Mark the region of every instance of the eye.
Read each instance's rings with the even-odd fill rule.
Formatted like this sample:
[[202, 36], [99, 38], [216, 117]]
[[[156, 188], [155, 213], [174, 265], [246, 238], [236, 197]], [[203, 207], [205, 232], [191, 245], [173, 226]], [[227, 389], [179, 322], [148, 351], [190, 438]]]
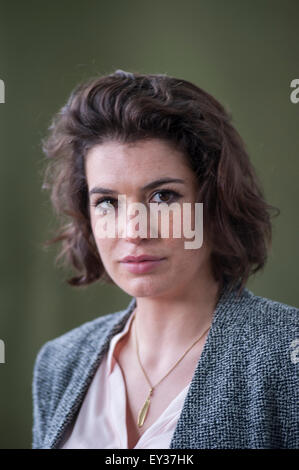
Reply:
[[[96, 200], [94, 201], [96, 202], [91, 203], [91, 206], [95, 207], [96, 213], [100, 214], [101, 215], [106, 215], [109, 210], [110, 210], [112, 205], [116, 210], [116, 208], [117, 200], [111, 197], [103, 197]], [[181, 195], [175, 191], [169, 190], [162, 190], [155, 193], [154, 193], [153, 197], [156, 197], [158, 194], [160, 200], [162, 196], [162, 200], [156, 202], [161, 203], [163, 202], [170, 203], [177, 199], [181, 197]]]
[[[159, 197], [159, 199], [161, 195], [163, 200], [159, 201], [158, 202], [158, 203], [167, 202], [165, 203], [171, 202], [174, 200], [179, 198], [180, 196], [177, 192], [170, 190], [162, 190], [160, 191], [155, 193], [154, 196], [160, 195]], [[170, 201], [169, 200], [170, 197]]]
[[118, 202], [113, 198], [104, 198], [104, 197], [96, 200], [95, 202], [91, 203], [91, 206], [95, 207], [96, 213], [103, 215], [105, 215], [110, 208], [111, 210], [111, 206], [113, 206], [112, 202]]

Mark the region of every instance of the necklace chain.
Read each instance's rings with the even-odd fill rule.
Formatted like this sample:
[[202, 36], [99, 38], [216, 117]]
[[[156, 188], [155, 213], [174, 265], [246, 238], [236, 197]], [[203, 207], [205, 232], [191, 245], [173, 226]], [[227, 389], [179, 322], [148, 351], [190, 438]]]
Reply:
[[[137, 424], [140, 428], [142, 426], [145, 420], [148, 410], [150, 402], [150, 398], [154, 389], [163, 381], [182, 360], [185, 356], [192, 348], [195, 344], [199, 342], [204, 335], [210, 328], [210, 326], [203, 332], [199, 338], [192, 343], [184, 353], [176, 362], [166, 374], [153, 386], [141, 362], [137, 337], [137, 326], [135, 320], [134, 330], [137, 356], [139, 364], [150, 387], [149, 394], [143, 406], [140, 411]], [[133, 322], [136, 318], [136, 311], [133, 318]]]

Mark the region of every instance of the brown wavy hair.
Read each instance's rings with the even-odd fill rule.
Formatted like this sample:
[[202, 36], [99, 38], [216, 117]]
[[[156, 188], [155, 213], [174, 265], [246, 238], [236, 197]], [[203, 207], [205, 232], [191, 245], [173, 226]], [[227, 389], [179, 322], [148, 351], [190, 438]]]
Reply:
[[162, 74], [141, 74], [117, 70], [110, 75], [98, 76], [78, 85], [72, 92], [67, 102], [54, 117], [48, 129], [48, 134], [42, 141], [42, 148], [46, 158], [43, 187], [50, 190], [52, 203], [59, 220], [59, 227], [53, 238], [44, 242], [45, 246], [61, 241], [62, 245], [55, 262], [63, 258], [64, 264], [75, 268], [77, 275], [66, 280], [71, 286], [83, 286], [98, 280], [115, 284], [106, 271], [99, 255], [90, 225], [88, 190], [84, 167], [84, 158], [87, 151], [95, 145], [112, 140], [122, 143], [130, 143], [153, 138], [164, 138], [187, 156], [190, 166], [197, 176], [200, 189], [198, 201], [203, 201], [203, 215], [212, 246], [211, 259], [213, 274], [223, 288], [225, 284], [230, 290], [239, 285], [241, 293], [250, 275], [264, 268], [272, 241], [271, 210], [276, 211], [275, 216], [280, 215], [280, 210], [265, 201], [261, 184], [250, 160], [241, 137], [231, 123], [232, 117], [215, 98], [194, 84], [187, 81]]

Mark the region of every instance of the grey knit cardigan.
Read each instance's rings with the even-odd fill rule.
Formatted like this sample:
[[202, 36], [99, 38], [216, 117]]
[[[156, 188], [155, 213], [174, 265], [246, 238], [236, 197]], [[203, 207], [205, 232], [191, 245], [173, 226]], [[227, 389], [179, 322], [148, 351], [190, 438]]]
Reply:
[[[235, 288], [232, 292], [223, 288], [214, 312], [213, 321], [196, 368], [178, 421], [169, 448], [187, 449], [268, 448], [299, 448], [298, 397], [299, 392], [298, 373], [299, 362], [298, 347], [299, 340], [298, 323], [299, 309], [267, 298], [257, 296], [245, 287], [239, 297]], [[32, 388], [33, 396], [33, 437], [32, 448], [50, 449], [59, 448], [68, 427], [74, 422], [90, 383], [109, 346], [111, 338], [123, 329], [128, 318], [137, 304], [134, 296], [126, 309], [95, 318], [44, 344], [39, 350], [34, 364]]]

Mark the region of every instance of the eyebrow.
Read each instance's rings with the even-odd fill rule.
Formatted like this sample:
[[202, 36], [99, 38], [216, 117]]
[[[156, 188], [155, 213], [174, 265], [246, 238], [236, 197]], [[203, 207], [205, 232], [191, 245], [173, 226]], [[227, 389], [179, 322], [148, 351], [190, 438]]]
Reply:
[[[161, 185], [169, 183], [179, 183], [184, 184], [185, 182], [184, 180], [176, 178], [172, 178], [166, 177], [165, 178], [161, 178], [157, 180], [151, 182], [141, 188], [141, 190], [148, 190], [153, 189]], [[97, 186], [90, 190], [89, 195], [101, 193], [104, 194], [118, 194], [118, 192], [114, 190]]]

